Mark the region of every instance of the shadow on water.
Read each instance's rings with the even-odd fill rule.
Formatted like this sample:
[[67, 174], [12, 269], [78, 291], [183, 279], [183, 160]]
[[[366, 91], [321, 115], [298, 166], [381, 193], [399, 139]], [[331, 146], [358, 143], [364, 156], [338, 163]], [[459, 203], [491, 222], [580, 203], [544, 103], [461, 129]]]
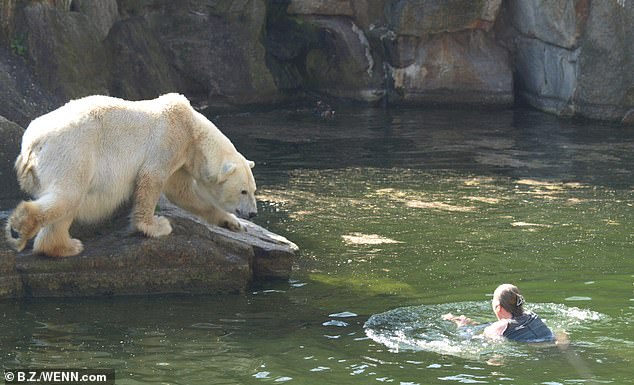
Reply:
[[285, 316], [276, 309], [290, 309], [295, 307], [287, 298], [279, 295], [266, 297], [255, 294], [248, 298], [241, 296], [206, 297], [202, 296], [181, 296], [69, 299], [36, 299], [2, 304], [3, 316], [3, 332], [0, 336], [3, 367], [8, 368], [116, 368], [117, 384], [139, 384], [156, 382], [158, 378], [163, 382], [189, 384], [209, 384], [244, 383], [239, 378], [251, 379], [251, 373], [257, 372], [263, 361], [253, 349], [241, 342], [252, 338], [259, 342], [255, 346], [262, 346], [305, 324], [303, 320]]
[[[631, 184], [634, 167], [634, 131], [617, 124], [597, 122], [563, 120], [546, 114], [524, 109], [499, 111], [424, 109], [358, 109], [338, 112], [336, 119], [326, 120], [295, 111], [277, 111], [268, 113], [264, 118], [261, 114], [216, 117], [215, 121], [234, 141], [240, 150], [274, 170], [295, 168], [328, 169], [350, 167], [411, 168], [423, 170], [450, 170], [488, 175], [500, 175], [519, 178], [527, 176], [546, 179], [572, 180], [609, 186]], [[258, 178], [267, 183], [267, 174]]]

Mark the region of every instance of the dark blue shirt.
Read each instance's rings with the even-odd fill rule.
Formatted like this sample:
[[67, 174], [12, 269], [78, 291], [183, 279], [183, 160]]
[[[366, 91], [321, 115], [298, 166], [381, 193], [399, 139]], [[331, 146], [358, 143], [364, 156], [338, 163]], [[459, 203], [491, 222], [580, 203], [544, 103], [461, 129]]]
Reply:
[[520, 316], [510, 320], [506, 329], [503, 334], [504, 337], [511, 340], [522, 342], [550, 342], [555, 341], [555, 337], [552, 332], [535, 313], [527, 312]]

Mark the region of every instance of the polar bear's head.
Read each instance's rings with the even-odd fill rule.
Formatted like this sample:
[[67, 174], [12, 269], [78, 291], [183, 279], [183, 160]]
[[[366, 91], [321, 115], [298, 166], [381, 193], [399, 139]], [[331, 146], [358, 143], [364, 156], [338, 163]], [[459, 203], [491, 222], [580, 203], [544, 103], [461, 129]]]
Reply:
[[204, 192], [214, 204], [218, 206], [222, 209], [239, 217], [247, 219], [254, 217], [257, 213], [257, 208], [255, 196], [256, 184], [251, 169], [255, 166], [254, 162], [249, 161], [240, 155], [223, 161], [218, 173], [206, 181], [204, 188]]

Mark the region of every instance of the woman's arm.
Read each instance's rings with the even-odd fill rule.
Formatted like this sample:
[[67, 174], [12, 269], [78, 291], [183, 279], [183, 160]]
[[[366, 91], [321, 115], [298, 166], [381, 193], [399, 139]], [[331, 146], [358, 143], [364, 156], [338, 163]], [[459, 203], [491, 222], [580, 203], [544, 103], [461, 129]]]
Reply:
[[471, 325], [477, 325], [477, 322], [476, 322], [465, 316], [464, 315], [456, 316], [450, 313], [448, 313], [442, 316], [443, 321], [444, 320], [451, 321], [455, 323], [457, 327], [461, 327]]
[[503, 334], [508, 326], [508, 319], [502, 319], [493, 323], [485, 328], [483, 333], [486, 337], [493, 338], [498, 338], [503, 336]]

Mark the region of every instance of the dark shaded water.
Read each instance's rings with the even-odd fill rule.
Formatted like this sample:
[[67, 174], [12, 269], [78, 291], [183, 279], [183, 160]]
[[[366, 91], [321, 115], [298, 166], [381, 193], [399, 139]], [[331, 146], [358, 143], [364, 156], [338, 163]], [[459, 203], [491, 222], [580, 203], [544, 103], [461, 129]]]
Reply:
[[[634, 263], [632, 257], [634, 206], [634, 130], [606, 124], [564, 121], [532, 111], [362, 110], [339, 111], [332, 122], [314, 118], [307, 112], [286, 111], [218, 117], [214, 120], [244, 154], [255, 161], [261, 213], [255, 221], [293, 240], [302, 250], [291, 280], [261, 287], [244, 296], [222, 296], [49, 300], [1, 303], [0, 353], [4, 367], [115, 367], [120, 384], [228, 384], [287, 383], [300, 384], [364, 384], [501, 383], [505, 384], [632, 383], [634, 352]], [[570, 344], [567, 348], [498, 343], [463, 335], [438, 319], [443, 311], [462, 312], [483, 321], [492, 319], [487, 302], [496, 285], [509, 281], [521, 287], [529, 303], [557, 332], [569, 332]]]

